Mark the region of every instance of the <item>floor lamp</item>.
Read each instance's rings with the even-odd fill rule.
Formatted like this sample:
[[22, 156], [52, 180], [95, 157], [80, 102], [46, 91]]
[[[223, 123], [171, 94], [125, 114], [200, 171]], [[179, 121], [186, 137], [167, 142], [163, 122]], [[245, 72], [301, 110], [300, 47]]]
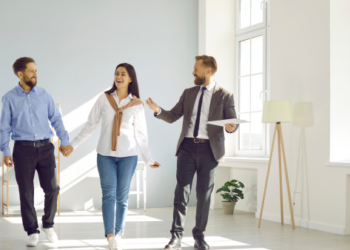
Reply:
[[261, 222], [265, 199], [266, 193], [270, 170], [273, 153], [274, 145], [277, 133], [278, 151], [279, 171], [280, 193], [281, 219], [281, 225], [284, 225], [283, 206], [283, 200], [282, 177], [282, 168], [281, 159], [282, 161], [281, 151], [282, 151], [286, 182], [287, 186], [288, 195], [290, 210], [293, 230], [295, 228], [294, 215], [292, 205], [290, 188], [287, 168], [285, 152], [283, 139], [282, 132], [281, 123], [293, 122], [293, 116], [292, 101], [281, 100], [283, 101], [268, 101], [264, 102], [262, 123], [276, 123], [275, 127], [272, 143], [270, 156], [265, 186], [263, 198], [260, 213], [259, 223], [258, 227], [260, 228]]

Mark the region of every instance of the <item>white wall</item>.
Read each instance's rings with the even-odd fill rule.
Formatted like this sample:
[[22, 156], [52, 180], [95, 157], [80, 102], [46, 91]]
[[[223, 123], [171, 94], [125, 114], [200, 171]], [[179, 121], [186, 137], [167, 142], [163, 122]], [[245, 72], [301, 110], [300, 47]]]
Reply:
[[216, 59], [218, 66], [218, 70], [215, 77], [218, 84], [232, 92], [234, 92], [234, 81], [235, 49], [234, 45], [235, 37], [235, 5], [234, 1], [228, 0], [222, 0], [218, 1], [214, 0], [199, 0], [199, 7], [198, 42], [199, 54], [206, 54], [212, 56]]
[[350, 235], [350, 203], [350, 175], [349, 173], [346, 177], [346, 229], [345, 233], [346, 235]]
[[350, 106], [349, 92], [350, 94], [350, 73], [349, 69], [350, 61], [350, 16], [347, 11], [350, 9], [350, 1], [344, 0], [332, 0], [330, 5], [331, 45], [330, 49], [331, 53], [331, 104], [331, 150], [330, 161], [350, 161], [350, 116], [344, 114], [344, 107]]
[[[205, 24], [205, 50], [203, 54], [211, 55], [217, 60], [218, 68], [215, 79], [219, 85], [234, 93], [234, 86], [235, 76], [234, 72], [235, 62], [235, 47], [233, 46], [235, 41], [235, 2], [231, 0], [206, 0], [205, 15], [205, 23], [199, 23], [199, 27], [203, 27]], [[225, 134], [226, 141], [225, 146], [226, 152], [226, 156], [234, 156], [234, 144], [233, 135]], [[199, 48], [203, 47], [201, 44], [202, 40], [199, 38]], [[199, 54], [203, 53], [199, 50]]]
[[[350, 105], [350, 101], [349, 97], [350, 93], [350, 73], [349, 69], [350, 61], [350, 17], [347, 12], [350, 8], [350, 2], [345, 0], [330, 0], [330, 45], [331, 75], [330, 84], [331, 82], [330, 99], [331, 122], [330, 139], [330, 161], [350, 161], [350, 152], [350, 120], [349, 115], [345, 114], [346, 108]], [[341, 183], [347, 182], [344, 185], [345, 191], [339, 193], [340, 197], [343, 197], [346, 202], [345, 208], [346, 228], [346, 234], [350, 235], [350, 172], [349, 167], [345, 168], [339, 169], [339, 179]]]
[[[348, 117], [344, 112], [345, 108], [349, 102], [349, 72], [348, 68], [350, 55], [349, 45], [350, 39], [350, 21], [346, 11], [350, 8], [348, 0], [312, 0], [306, 1], [270, 0], [271, 7], [270, 40], [270, 100], [277, 100], [288, 99], [294, 103], [295, 120], [294, 124], [282, 124], [293, 207], [295, 215], [296, 225], [304, 227], [340, 234], [350, 234], [350, 209], [349, 178], [350, 168], [345, 165], [341, 166], [334, 166], [330, 163], [326, 165], [329, 160], [336, 161], [349, 160], [349, 128]], [[249, 185], [253, 185], [252, 179], [256, 178], [257, 194], [257, 208], [256, 217], [259, 217], [266, 177], [267, 163], [233, 159], [220, 165], [221, 172], [217, 177], [223, 183], [228, 166], [232, 169], [230, 178], [234, 178], [248, 181]], [[280, 199], [277, 152], [275, 147], [264, 208], [263, 219], [280, 222]], [[283, 200], [285, 223], [290, 224], [290, 213], [285, 178], [283, 174]], [[237, 203], [237, 208], [247, 211], [246, 204], [242, 203]], [[270, 125], [270, 146], [272, 140], [274, 124]], [[220, 199], [216, 194], [214, 207], [218, 208]], [[206, 19], [207, 24], [215, 19]]]
[[[37, 61], [38, 75], [38, 85], [48, 90], [62, 107], [65, 121], [71, 140], [81, 130], [97, 95], [112, 85], [115, 66], [120, 63], [127, 62], [133, 64], [137, 72], [142, 100], [151, 97], [165, 109], [170, 109], [175, 105], [184, 89], [193, 86], [192, 71], [195, 57], [198, 51], [198, 0], [178, 0], [164, 1], [160, 0], [98, 1], [89, 0], [81, 1], [32, 1], [14, 0], [0, 2], [0, 72], [1, 76], [0, 87], [0, 97], [16, 86], [18, 80], [13, 73], [11, 66], [16, 59], [23, 56], [33, 57]], [[99, 134], [99, 127], [92, 136], [68, 158], [63, 158], [61, 169], [62, 187], [61, 210], [82, 210], [90, 207], [101, 208], [101, 192], [96, 166], [96, 155], [95, 150]], [[181, 127], [182, 120], [170, 125], [153, 117], [153, 113], [147, 109], [146, 113], [149, 135], [149, 145], [154, 158], [163, 165], [159, 170], [148, 169], [148, 207], [172, 206], [176, 180], [175, 176], [176, 164], [175, 150]], [[19, 205], [17, 191], [12, 188], [11, 205]], [[42, 202], [42, 194], [39, 187], [36, 204]], [[190, 206], [195, 204], [195, 194], [191, 195]], [[135, 198], [130, 198], [130, 207], [135, 207]]]
[[[346, 175], [350, 170], [342, 167], [332, 167], [324, 165], [330, 158], [330, 140], [332, 105], [330, 92], [333, 92], [333, 77], [338, 78], [337, 73], [331, 70], [331, 57], [333, 39], [331, 31], [333, 27], [330, 16], [345, 13], [347, 8], [338, 1], [320, 0], [296, 1], [279, 0], [271, 2], [271, 38], [270, 42], [271, 70], [270, 96], [272, 100], [283, 99], [292, 100], [296, 107], [308, 107], [308, 114], [313, 116], [313, 121], [307, 127], [303, 127], [298, 124], [282, 124], [287, 157], [287, 162], [292, 191], [301, 192], [294, 197], [297, 225], [340, 234], [345, 234], [346, 180]], [[277, 157], [275, 153], [272, 165], [274, 169], [272, 176], [276, 181], [269, 182], [268, 195], [265, 204], [264, 214], [266, 219], [279, 220], [279, 188], [277, 178]], [[336, 1], [345, 12], [331, 12], [330, 9]], [[284, 201], [285, 213], [289, 215], [286, 189], [284, 189]], [[348, 91], [344, 81], [345, 72], [340, 75], [343, 91]], [[334, 91], [336, 98], [340, 97]]]

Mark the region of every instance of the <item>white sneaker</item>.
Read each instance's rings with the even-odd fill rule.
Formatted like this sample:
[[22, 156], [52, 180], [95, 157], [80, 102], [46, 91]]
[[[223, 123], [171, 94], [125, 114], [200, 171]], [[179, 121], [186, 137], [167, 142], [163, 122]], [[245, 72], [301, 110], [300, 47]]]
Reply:
[[42, 224], [41, 228], [45, 233], [47, 237], [48, 240], [52, 243], [56, 243], [58, 242], [58, 238], [56, 233], [55, 232], [53, 228], [44, 228]]
[[29, 235], [29, 238], [28, 238], [26, 246], [30, 247], [34, 247], [37, 246], [39, 239], [39, 234], [37, 233], [36, 233]]
[[122, 241], [121, 237], [113, 236], [108, 239], [109, 249], [112, 250], [122, 250], [121, 245], [121, 241]]
[[116, 238], [117, 244], [117, 250], [122, 250], [122, 238], [117, 236], [114, 238]]

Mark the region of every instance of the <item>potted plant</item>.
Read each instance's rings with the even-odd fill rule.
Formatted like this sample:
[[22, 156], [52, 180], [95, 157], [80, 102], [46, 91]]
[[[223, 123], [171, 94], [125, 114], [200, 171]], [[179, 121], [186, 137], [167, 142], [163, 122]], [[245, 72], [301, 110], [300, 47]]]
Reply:
[[234, 208], [236, 204], [236, 202], [240, 199], [244, 199], [244, 195], [242, 190], [239, 188], [243, 188], [245, 187], [243, 183], [239, 181], [233, 179], [233, 180], [227, 182], [220, 188], [215, 192], [218, 193], [223, 192], [220, 194], [224, 199], [224, 201], [222, 201], [223, 211], [224, 209], [224, 214], [233, 214]]

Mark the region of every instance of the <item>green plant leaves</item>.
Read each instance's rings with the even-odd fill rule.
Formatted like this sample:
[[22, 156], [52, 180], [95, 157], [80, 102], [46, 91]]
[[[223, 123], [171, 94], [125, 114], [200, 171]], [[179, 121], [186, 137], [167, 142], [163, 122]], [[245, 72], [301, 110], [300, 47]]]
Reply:
[[223, 192], [229, 192], [230, 193], [231, 192], [229, 188], [225, 186], [224, 186], [220, 188], [216, 191], [216, 193]]
[[231, 197], [230, 194], [226, 193], [220, 195], [226, 200], [229, 201], [231, 201]]
[[227, 182], [220, 188], [215, 192], [217, 193], [224, 192], [223, 194], [219, 194], [224, 198], [224, 200], [231, 202], [236, 202], [240, 199], [244, 199], [244, 195], [242, 190], [239, 188], [243, 188], [245, 187], [243, 183], [237, 180], [233, 180]]

